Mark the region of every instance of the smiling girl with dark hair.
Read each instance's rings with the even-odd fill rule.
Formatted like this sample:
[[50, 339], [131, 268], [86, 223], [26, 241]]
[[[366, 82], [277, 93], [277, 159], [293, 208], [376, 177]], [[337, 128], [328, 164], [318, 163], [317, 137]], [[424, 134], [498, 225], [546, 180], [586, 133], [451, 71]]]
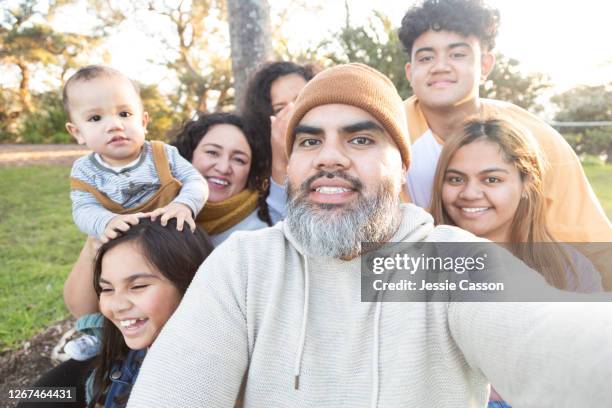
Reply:
[[199, 229], [192, 233], [190, 229], [176, 230], [176, 220], [170, 220], [165, 228], [159, 223], [145, 218], [118, 237], [101, 246], [95, 261], [93, 284], [99, 300], [100, 309], [104, 317], [101, 352], [97, 358], [93, 379], [93, 395], [88, 406], [100, 404], [107, 408], [125, 406], [139, 369], [148, 349], [178, 305], [200, 265], [213, 249], [209, 238]]

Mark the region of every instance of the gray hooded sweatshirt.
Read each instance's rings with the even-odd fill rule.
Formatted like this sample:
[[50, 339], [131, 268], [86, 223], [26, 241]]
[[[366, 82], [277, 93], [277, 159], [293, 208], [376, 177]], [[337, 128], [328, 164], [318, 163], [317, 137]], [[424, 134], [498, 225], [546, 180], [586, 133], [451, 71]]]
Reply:
[[[245, 407], [486, 407], [490, 379], [500, 393], [515, 407], [560, 407], [599, 406], [610, 399], [604, 386], [612, 381], [612, 307], [603, 304], [535, 303], [414, 303], [360, 302], [360, 256], [349, 261], [305, 256], [283, 222], [271, 228], [248, 232], [238, 232], [216, 249], [200, 268], [182, 302], [149, 351], [132, 392], [128, 407], [233, 407], [245, 377], [244, 403]], [[416, 242], [475, 241], [479, 239], [460, 229], [446, 226], [434, 227], [431, 216], [415, 205], [403, 205], [403, 220], [392, 241]]]

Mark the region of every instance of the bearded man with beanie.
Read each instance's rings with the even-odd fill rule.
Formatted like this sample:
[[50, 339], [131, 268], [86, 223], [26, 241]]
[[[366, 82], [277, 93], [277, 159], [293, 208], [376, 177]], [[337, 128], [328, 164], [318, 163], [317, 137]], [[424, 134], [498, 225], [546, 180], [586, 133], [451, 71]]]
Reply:
[[434, 227], [431, 216], [419, 207], [400, 203], [400, 194], [411, 158], [403, 102], [389, 79], [375, 70], [358, 63], [329, 68], [310, 81], [299, 95], [286, 135], [289, 159], [287, 219], [268, 229], [234, 234], [210, 255], [201, 267], [178, 308], [148, 352], [129, 402], [128, 407], [232, 407], [243, 384], [245, 407], [485, 407], [489, 393], [489, 379], [516, 406], [531, 406], [545, 400], [552, 406], [600, 406], [611, 399], [605, 386], [611, 379], [612, 307], [605, 304], [424, 302], [416, 303], [361, 302], [361, 242], [409, 242], [480, 241], [473, 235], [452, 226]]

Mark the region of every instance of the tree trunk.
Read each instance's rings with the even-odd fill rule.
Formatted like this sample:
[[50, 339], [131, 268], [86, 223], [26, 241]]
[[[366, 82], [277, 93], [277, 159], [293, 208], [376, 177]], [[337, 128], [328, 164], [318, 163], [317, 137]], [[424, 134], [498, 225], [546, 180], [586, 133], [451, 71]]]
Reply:
[[32, 112], [32, 105], [31, 96], [29, 88], [30, 72], [25, 62], [20, 61], [16, 63], [21, 72], [22, 77], [20, 82], [19, 89], [20, 101], [24, 112]]
[[204, 89], [200, 94], [198, 101], [197, 110], [198, 115], [207, 113], [208, 111], [206, 102], [207, 102], [208, 93], [208, 89]]
[[220, 94], [217, 100], [216, 108], [215, 110], [220, 112], [225, 104], [227, 98], [228, 100], [228, 88], [223, 87], [225, 88], [221, 89]]
[[232, 70], [234, 79], [235, 105], [238, 111], [242, 109], [249, 75], [262, 63], [268, 60], [271, 55], [271, 34], [269, 12], [269, 5], [267, 0], [227, 0], [227, 5], [231, 46]]

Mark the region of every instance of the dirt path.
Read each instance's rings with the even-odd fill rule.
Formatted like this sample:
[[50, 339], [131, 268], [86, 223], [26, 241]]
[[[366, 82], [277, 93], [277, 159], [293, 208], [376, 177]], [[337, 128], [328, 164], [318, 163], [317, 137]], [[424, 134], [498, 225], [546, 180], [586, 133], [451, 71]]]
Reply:
[[46, 145], [28, 145], [0, 144], [0, 166], [20, 166], [37, 164], [40, 165], [57, 164], [64, 165], [70, 165], [78, 158], [90, 152], [86, 147], [79, 145], [52, 144]]

